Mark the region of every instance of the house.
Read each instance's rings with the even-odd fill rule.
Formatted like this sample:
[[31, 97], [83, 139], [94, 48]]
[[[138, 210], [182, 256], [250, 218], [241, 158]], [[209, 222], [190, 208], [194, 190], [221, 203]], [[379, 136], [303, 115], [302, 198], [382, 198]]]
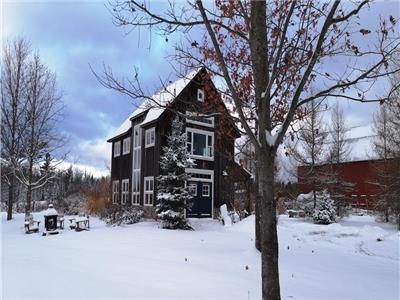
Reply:
[[[340, 163], [337, 169], [342, 180], [352, 185], [352, 188], [347, 191], [345, 196], [347, 200], [353, 207], [369, 209], [375, 209], [381, 190], [377, 182], [379, 178], [379, 172], [385, 167], [385, 161], [378, 159], [366, 160], [352, 161]], [[313, 188], [308, 184], [306, 179], [309, 172], [309, 166], [299, 166], [297, 170], [298, 187], [299, 193], [309, 193]], [[314, 171], [322, 176], [323, 178], [324, 174], [329, 174], [331, 166], [327, 164], [315, 166]], [[390, 165], [395, 167], [400, 165], [398, 159], [389, 159]]]
[[117, 130], [108, 141], [112, 144], [111, 172], [112, 190], [112, 204], [120, 206], [141, 206], [147, 216], [155, 216], [154, 209], [157, 202], [156, 198], [157, 188], [157, 177], [160, 173], [160, 157], [162, 153], [162, 147], [166, 145], [166, 138], [169, 133], [172, 120], [178, 113], [182, 116], [187, 137], [187, 149], [191, 157], [195, 159], [196, 167], [185, 171], [191, 174], [191, 178], [188, 184], [194, 196], [191, 210], [186, 212], [187, 217], [215, 217], [221, 204], [227, 204], [230, 208], [234, 198], [234, 190], [236, 179], [232, 181], [230, 174], [239, 167], [234, 161], [234, 142], [240, 135], [232, 120], [226, 107], [212, 82], [208, 73], [204, 68], [199, 68], [172, 83], [150, 98], [143, 101], [142, 105], [133, 112]]

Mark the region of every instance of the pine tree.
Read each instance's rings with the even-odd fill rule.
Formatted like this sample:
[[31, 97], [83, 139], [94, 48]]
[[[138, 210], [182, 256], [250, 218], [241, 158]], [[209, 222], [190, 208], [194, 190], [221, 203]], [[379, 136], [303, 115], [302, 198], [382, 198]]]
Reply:
[[313, 217], [314, 223], [319, 224], [330, 224], [336, 221], [336, 212], [334, 206], [334, 202], [330, 197], [330, 196], [325, 189], [323, 192], [319, 192], [317, 196], [317, 206], [314, 210]]
[[160, 161], [161, 169], [161, 175], [157, 177], [158, 184], [157, 189], [157, 197], [158, 203], [156, 209], [158, 216], [162, 222], [162, 227], [168, 229], [192, 229], [185, 216], [185, 209], [190, 208], [190, 201], [192, 197], [190, 194], [186, 183], [190, 176], [185, 172], [185, 168], [190, 168], [194, 166], [194, 161], [188, 155], [186, 148], [186, 135], [183, 131], [183, 125], [177, 116], [173, 121], [171, 127], [171, 133], [167, 138], [167, 144], [163, 149], [163, 154]]

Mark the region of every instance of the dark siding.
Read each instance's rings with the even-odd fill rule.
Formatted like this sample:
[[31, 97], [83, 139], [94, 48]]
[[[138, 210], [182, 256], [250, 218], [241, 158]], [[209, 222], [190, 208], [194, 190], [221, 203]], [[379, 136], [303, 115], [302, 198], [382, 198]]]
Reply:
[[[222, 122], [228, 118], [215, 117], [215, 124], [214, 128], [193, 124], [187, 124], [188, 127], [214, 132], [214, 161], [204, 160], [197, 159], [195, 168], [202, 169], [214, 170], [214, 210], [217, 211], [218, 207], [225, 203], [229, 204], [234, 194], [233, 181], [228, 185], [229, 180], [224, 180], [223, 173], [227, 169], [227, 164], [233, 160], [234, 156], [234, 140], [238, 135], [237, 131], [232, 124], [231, 120]], [[156, 122], [146, 124], [142, 129], [141, 170], [140, 204], [143, 205], [144, 176], [154, 176], [156, 190], [156, 179], [160, 172], [160, 157], [162, 154], [162, 147], [166, 145], [167, 139], [167, 135], [169, 134], [172, 120], [176, 115], [168, 109], [162, 115]], [[186, 111], [192, 111], [203, 113], [227, 112], [219, 96], [211, 82], [204, 84], [200, 82], [200, 78], [195, 78], [182, 92], [176, 99], [171, 107], [183, 113]], [[131, 148], [130, 155], [122, 156], [118, 158], [112, 158], [111, 176], [112, 180], [118, 179], [131, 178], [132, 166], [132, 152], [133, 142], [131, 136]], [[145, 148], [145, 130], [155, 126], [155, 147]], [[205, 102], [201, 102], [197, 101], [197, 89], [202, 87], [206, 92]], [[146, 113], [132, 121], [132, 127], [142, 122]], [[130, 180], [130, 189], [133, 183]], [[123, 140], [123, 136], [118, 140]], [[131, 130], [128, 134], [132, 135]]]
[[[119, 201], [121, 202], [121, 192], [122, 186], [121, 181], [124, 179], [130, 179], [129, 192], [131, 188], [132, 158], [132, 135], [130, 129], [128, 132], [113, 142], [112, 147], [111, 170], [111, 186], [113, 181], [118, 180], [120, 181]], [[130, 152], [126, 154], [122, 154], [123, 148], [123, 141], [126, 137], [131, 139], [131, 145]], [[114, 143], [119, 141], [121, 144], [120, 148], [121, 152], [119, 157], [114, 157]], [[126, 205], [131, 204], [128, 200]], [[111, 187], [111, 194], [112, 192], [112, 185]], [[112, 193], [111, 195], [111, 201], [112, 199]], [[130, 195], [129, 198], [130, 200]]]

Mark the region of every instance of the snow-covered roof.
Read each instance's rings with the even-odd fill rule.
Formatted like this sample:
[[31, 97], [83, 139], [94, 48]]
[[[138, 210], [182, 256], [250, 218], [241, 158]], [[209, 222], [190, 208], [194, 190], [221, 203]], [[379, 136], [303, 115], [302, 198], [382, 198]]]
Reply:
[[50, 207], [44, 211], [43, 214], [45, 216], [57, 216], [58, 214], [58, 213], [54, 208]]
[[109, 139], [112, 139], [125, 133], [131, 128], [131, 120], [137, 116], [147, 111], [146, 117], [140, 125], [142, 126], [158, 119], [165, 110], [165, 107], [169, 105], [183, 90], [200, 71], [202, 69], [201, 67], [192, 71], [185, 76], [179, 79], [172, 83], [162, 90], [150, 97], [150, 99], [145, 99], [142, 103], [122, 124], [112, 135]]

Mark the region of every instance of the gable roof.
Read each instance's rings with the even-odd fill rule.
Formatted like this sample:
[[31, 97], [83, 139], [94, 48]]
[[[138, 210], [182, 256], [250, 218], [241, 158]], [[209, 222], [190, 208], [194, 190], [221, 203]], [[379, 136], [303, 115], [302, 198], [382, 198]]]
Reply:
[[135, 118], [146, 113], [145, 119], [139, 124], [142, 126], [158, 119], [166, 109], [165, 107], [173, 101], [184, 89], [203, 68], [201, 67], [192, 71], [185, 76], [179, 79], [172, 83], [162, 90], [156, 93], [148, 99], [144, 99], [142, 103], [122, 124], [111, 136], [107, 141], [109, 142], [118, 137], [128, 132], [131, 128], [131, 121]]

